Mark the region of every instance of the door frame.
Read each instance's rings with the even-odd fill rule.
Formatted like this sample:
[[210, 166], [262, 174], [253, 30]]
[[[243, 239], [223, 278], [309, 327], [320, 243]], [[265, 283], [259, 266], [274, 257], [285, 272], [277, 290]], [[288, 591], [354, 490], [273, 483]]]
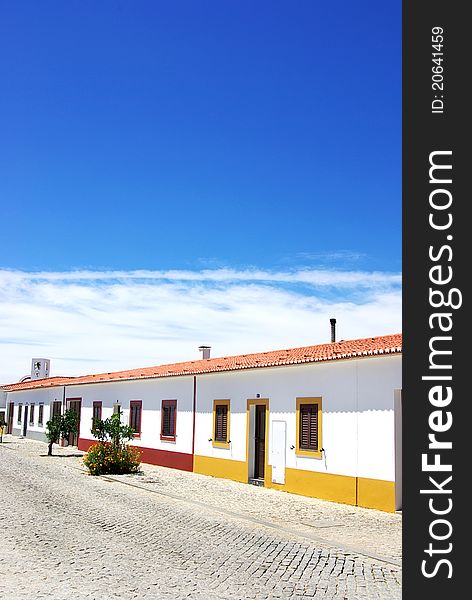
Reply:
[[77, 446], [79, 442], [80, 432], [81, 413], [82, 403], [82, 398], [80, 397], [75, 397], [71, 398], [66, 398], [66, 410], [70, 409], [71, 408], [70, 403], [73, 402], [78, 402], [79, 404], [78, 417], [79, 415], [76, 434], [77, 438], [77, 444], [72, 444], [70, 443], [71, 437], [73, 438], [74, 434], [70, 434], [67, 441], [68, 441], [68, 445], [73, 445]]
[[254, 407], [254, 414], [256, 405], [265, 406], [265, 434], [264, 457], [264, 485], [266, 485], [266, 481], [268, 481], [268, 465], [269, 419], [269, 398], [257, 398], [255, 399], [247, 399], [246, 420], [246, 470], [248, 481], [251, 479], [250, 474], [253, 470], [255, 458], [255, 447], [254, 443], [250, 444], [250, 437], [255, 435], [255, 430], [251, 431], [251, 421], [250, 417], [251, 411], [251, 407]]
[[20, 433], [23, 437], [27, 437], [28, 423], [29, 405], [25, 403], [23, 413], [23, 421]]
[[13, 420], [14, 406], [14, 402], [9, 402], [8, 407], [7, 421], [7, 425], [8, 433], [11, 434], [13, 433]]
[[267, 451], [265, 443], [268, 435], [266, 423], [266, 406], [259, 404], [255, 404], [255, 419], [254, 432], [255, 436], [254, 441], [254, 459], [253, 464], [254, 474], [254, 478], [258, 480], [264, 480], [266, 475], [265, 462], [266, 451]]

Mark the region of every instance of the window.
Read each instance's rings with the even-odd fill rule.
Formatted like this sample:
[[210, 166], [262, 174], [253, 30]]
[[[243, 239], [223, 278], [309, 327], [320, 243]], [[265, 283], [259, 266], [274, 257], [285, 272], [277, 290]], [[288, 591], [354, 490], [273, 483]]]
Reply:
[[133, 428], [134, 432], [134, 437], [140, 437], [141, 433], [141, 421], [142, 401], [138, 400], [130, 401], [130, 409], [129, 426]]
[[62, 402], [60, 401], [55, 401], [53, 402], [52, 411], [52, 417], [54, 417], [56, 415], [61, 415], [62, 409]]
[[23, 405], [19, 403], [18, 408], [17, 423], [20, 424], [21, 424], [22, 416], [22, 411]]
[[307, 456], [321, 458], [321, 419], [322, 415], [321, 404], [321, 398], [297, 398], [296, 410], [297, 426], [297, 439], [296, 454], [303, 456]]
[[162, 400], [161, 419], [161, 431], [160, 440], [176, 441], [176, 418], [177, 400]]
[[101, 420], [102, 416], [102, 402], [100, 401], [93, 401], [92, 410], [92, 431], [96, 430], [95, 429], [95, 421], [97, 420]]
[[30, 406], [29, 417], [29, 423], [30, 425], [34, 425], [34, 419], [35, 405], [33, 402]]
[[213, 446], [220, 447], [229, 447], [230, 442], [229, 438], [230, 422], [230, 400], [214, 400], [213, 415]]
[[42, 403], [40, 403], [38, 407], [38, 426], [42, 426], [43, 424], [43, 420], [44, 404]]

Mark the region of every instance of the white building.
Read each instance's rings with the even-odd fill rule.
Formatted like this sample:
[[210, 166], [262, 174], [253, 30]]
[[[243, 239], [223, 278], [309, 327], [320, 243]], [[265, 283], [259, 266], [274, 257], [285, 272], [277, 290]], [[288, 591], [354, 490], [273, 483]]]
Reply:
[[123, 417], [136, 431], [133, 445], [142, 450], [142, 461], [264, 486], [339, 502], [391, 511], [401, 508], [401, 334], [397, 334], [270, 352], [200, 360], [133, 370], [71, 378], [59, 377], [30, 380], [5, 386], [9, 431], [16, 435], [44, 439], [45, 424], [53, 412], [72, 407], [80, 413], [79, 431], [68, 441], [84, 451], [95, 441], [91, 431], [92, 417], [106, 418], [119, 407]]
[[6, 401], [7, 393], [1, 389], [0, 390], [0, 424], [2, 423], [6, 423]]

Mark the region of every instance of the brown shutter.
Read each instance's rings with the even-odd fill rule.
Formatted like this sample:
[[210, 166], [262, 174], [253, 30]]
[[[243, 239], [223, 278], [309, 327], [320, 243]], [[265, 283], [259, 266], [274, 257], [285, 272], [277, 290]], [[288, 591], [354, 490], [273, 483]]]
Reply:
[[173, 438], [175, 441], [176, 416], [177, 402], [176, 400], [163, 400], [161, 408], [161, 438]]
[[310, 427], [309, 446], [310, 450], [318, 451], [318, 409], [317, 405], [311, 405], [310, 416]]
[[169, 435], [174, 437], [175, 433], [175, 414], [176, 406], [173, 404], [169, 406]]
[[228, 422], [227, 405], [216, 405], [215, 426], [215, 440], [219, 442], [227, 442], [227, 420]]
[[223, 406], [222, 417], [222, 441], [226, 442], [227, 440], [227, 411], [227, 406]]
[[304, 449], [308, 449], [309, 439], [309, 420], [308, 405], [302, 405], [300, 408], [300, 438], [299, 442], [300, 448]]
[[162, 435], [170, 437], [174, 435], [174, 410], [175, 410], [174, 406], [170, 404], [165, 404], [167, 405], [163, 405], [163, 422]]
[[170, 407], [165, 405], [163, 407], [163, 421], [162, 434], [166, 436], [169, 435], [170, 423]]
[[131, 401], [130, 404], [130, 425], [133, 429], [135, 433], [135, 436], [139, 436], [141, 432], [141, 401]]
[[222, 429], [221, 408], [222, 407], [217, 405], [216, 407], [215, 426], [215, 437], [216, 441], [221, 441]]
[[102, 403], [98, 401], [97, 402], [93, 402], [93, 419], [101, 420], [101, 415]]
[[302, 449], [318, 451], [318, 406], [315, 404], [304, 404], [300, 406], [299, 442], [299, 447]]

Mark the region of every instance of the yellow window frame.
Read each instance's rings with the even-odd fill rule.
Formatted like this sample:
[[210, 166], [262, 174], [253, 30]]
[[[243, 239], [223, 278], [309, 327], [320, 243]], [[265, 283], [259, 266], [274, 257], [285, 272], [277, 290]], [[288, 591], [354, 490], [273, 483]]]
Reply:
[[[322, 458], [322, 454], [321, 450], [322, 446], [322, 397], [298, 397], [296, 400], [296, 455], [299, 456], [315, 458]], [[310, 405], [314, 404], [317, 405], [318, 415], [317, 421], [318, 431], [317, 430], [318, 447], [317, 451], [300, 448], [300, 406], [309, 404]]]
[[[213, 428], [212, 443], [213, 447], [226, 448], [230, 447], [230, 399], [218, 399], [213, 401]], [[216, 441], [216, 406], [227, 406], [227, 421], [226, 442]]]

